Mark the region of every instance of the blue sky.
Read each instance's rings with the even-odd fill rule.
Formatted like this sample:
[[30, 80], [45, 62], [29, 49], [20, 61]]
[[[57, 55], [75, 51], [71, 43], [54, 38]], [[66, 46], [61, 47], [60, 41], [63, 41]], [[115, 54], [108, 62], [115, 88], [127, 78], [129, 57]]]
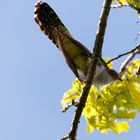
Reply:
[[[34, 21], [33, 17], [34, 5], [36, 0], [16, 0], [12, 1], [1, 1], [0, 10], [0, 15], [1, 19], [0, 26], [0, 83], [1, 86], [0, 91], [0, 140], [57, 140], [67, 133], [70, 128], [70, 124], [74, 113], [74, 109], [70, 109], [67, 113], [61, 113], [60, 101], [65, 91], [71, 87], [71, 83], [74, 78], [74, 75], [66, 64], [63, 57], [56, 47], [52, 43], [40, 30], [38, 26]], [[82, 0], [62, 0], [56, 1], [46, 0], [56, 12], [69, 30], [75, 38], [84, 44], [87, 48], [92, 49], [97, 27], [97, 25], [103, 0], [90, 1]], [[113, 57], [132, 48], [137, 44], [134, 41], [136, 34], [139, 30], [139, 25], [135, 23], [138, 19], [135, 11], [128, 8], [121, 9], [112, 9], [109, 17], [109, 21], [104, 44], [103, 55], [105, 57]], [[137, 118], [130, 122], [130, 129], [128, 133], [124, 133], [117, 135], [111, 132], [107, 135], [102, 134], [96, 131], [90, 135], [86, 131], [86, 123], [84, 118], [82, 116], [78, 131], [78, 140], [94, 140], [98, 139], [103, 140], [128, 140], [137, 139], [140, 135], [139, 131], [140, 127], [140, 114], [138, 114]], [[126, 58], [124, 58], [114, 62], [114, 68], [118, 71], [122, 61]]]

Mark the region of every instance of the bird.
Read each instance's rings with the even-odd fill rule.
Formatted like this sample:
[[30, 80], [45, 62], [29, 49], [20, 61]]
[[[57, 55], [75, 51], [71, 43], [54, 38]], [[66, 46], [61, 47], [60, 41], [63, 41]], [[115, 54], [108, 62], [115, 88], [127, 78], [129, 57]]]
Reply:
[[[56, 46], [61, 52], [62, 53], [64, 57], [66, 62], [77, 78], [82, 82], [86, 82], [89, 66], [91, 62], [92, 54], [87, 48], [74, 38], [62, 22], [55, 12], [47, 3], [42, 1], [38, 1], [35, 5], [34, 16], [34, 18], [36, 22], [39, 26], [42, 31]], [[114, 69], [110, 69], [105, 62], [102, 57], [98, 57], [97, 59], [98, 59], [94, 77], [92, 81], [92, 84], [97, 86], [104, 85], [108, 84], [119, 79], [118, 74]]]

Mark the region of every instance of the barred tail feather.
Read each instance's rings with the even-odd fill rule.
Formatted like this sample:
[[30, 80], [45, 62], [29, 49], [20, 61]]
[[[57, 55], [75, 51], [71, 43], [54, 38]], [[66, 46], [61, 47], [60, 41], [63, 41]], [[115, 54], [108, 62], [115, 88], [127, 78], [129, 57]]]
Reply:
[[56, 31], [66, 32], [65, 33], [70, 36], [71, 36], [70, 34], [64, 25], [59, 18], [55, 12], [47, 3], [40, 1], [38, 2], [37, 2], [35, 6], [34, 17], [35, 20], [40, 27], [41, 29], [44, 33], [45, 34], [50, 38], [48, 39], [51, 39], [53, 43], [57, 45], [58, 48], [56, 33]]

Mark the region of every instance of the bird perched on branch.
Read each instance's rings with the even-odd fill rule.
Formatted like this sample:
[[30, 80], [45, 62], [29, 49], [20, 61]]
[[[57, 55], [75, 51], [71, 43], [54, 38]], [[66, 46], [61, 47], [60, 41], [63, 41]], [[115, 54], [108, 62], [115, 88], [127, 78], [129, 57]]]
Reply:
[[[54, 11], [47, 3], [40, 1], [35, 4], [34, 17], [34, 18], [36, 22], [40, 27], [44, 34], [48, 36], [49, 38], [56, 46], [62, 53], [68, 65], [71, 69], [77, 78], [82, 82], [86, 81], [88, 70], [89, 66], [91, 62], [92, 53], [78, 41], [74, 39], [70, 33], [61, 21], [57, 15]], [[95, 85], [104, 85], [114, 81], [118, 79], [118, 75], [116, 71], [109, 68], [105, 62], [101, 57], [98, 57], [98, 62], [97, 64], [95, 73], [94, 78], [92, 83]]]

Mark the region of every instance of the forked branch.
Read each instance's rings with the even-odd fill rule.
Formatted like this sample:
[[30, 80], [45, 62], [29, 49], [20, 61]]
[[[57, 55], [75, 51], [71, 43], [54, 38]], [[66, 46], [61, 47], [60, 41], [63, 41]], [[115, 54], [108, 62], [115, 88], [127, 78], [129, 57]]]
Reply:
[[132, 60], [135, 56], [136, 54], [140, 54], [140, 45], [139, 45], [134, 49], [132, 50], [135, 50], [131, 52], [131, 53], [122, 64], [120, 69], [119, 76], [121, 78], [127, 68]]
[[138, 45], [133, 49], [127, 52], [120, 54], [116, 57], [112, 58], [111, 60], [107, 62], [107, 64], [115, 60], [119, 59], [119, 58], [129, 54], [135, 55], [136, 54], [139, 52], [140, 54], [140, 44]]

